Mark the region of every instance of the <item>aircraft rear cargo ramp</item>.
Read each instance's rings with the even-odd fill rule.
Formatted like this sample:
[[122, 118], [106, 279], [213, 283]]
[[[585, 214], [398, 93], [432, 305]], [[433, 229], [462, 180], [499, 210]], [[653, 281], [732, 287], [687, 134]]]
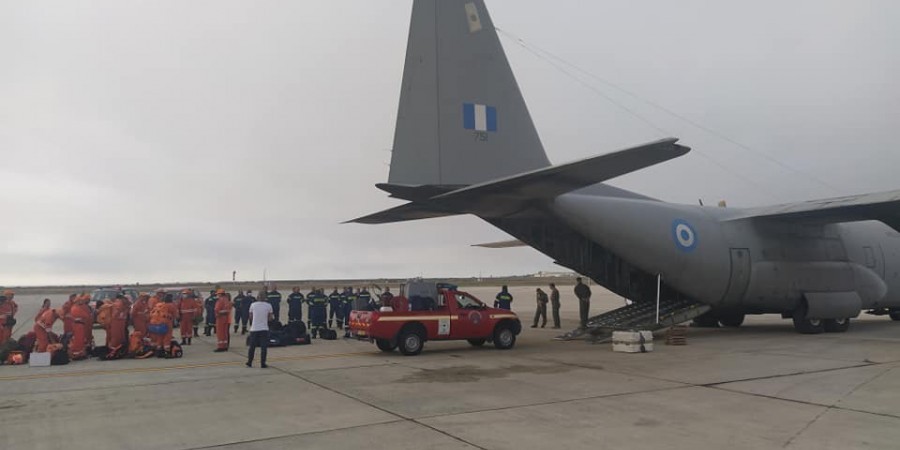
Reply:
[[613, 331], [638, 329], [654, 331], [689, 321], [709, 311], [711, 306], [688, 300], [661, 300], [659, 304], [659, 316], [657, 321], [657, 304], [650, 302], [638, 302], [589, 318], [588, 322], [586, 327], [576, 329], [557, 337], [556, 340], [572, 340], [582, 338], [588, 338], [595, 341], [609, 339]]

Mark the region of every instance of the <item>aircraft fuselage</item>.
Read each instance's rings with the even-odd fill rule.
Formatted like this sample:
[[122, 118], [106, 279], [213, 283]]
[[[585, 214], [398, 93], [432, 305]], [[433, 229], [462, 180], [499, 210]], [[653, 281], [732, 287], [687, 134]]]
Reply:
[[728, 220], [741, 211], [736, 209], [670, 204], [652, 200], [588, 195], [568, 194], [556, 198], [549, 207], [552, 213], [576, 231], [645, 273], [661, 275], [667, 286], [692, 299], [715, 307], [761, 313], [790, 312], [810, 293], [858, 293], [860, 310], [900, 306], [900, 234], [882, 223], [873, 221], [837, 224], [802, 224], [748, 219]]

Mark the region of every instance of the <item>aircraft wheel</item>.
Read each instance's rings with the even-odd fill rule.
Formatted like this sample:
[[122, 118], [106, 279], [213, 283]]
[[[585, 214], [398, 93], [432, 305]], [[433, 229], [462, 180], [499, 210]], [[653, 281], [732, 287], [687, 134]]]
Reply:
[[479, 347], [483, 346], [486, 342], [486, 339], [482, 338], [478, 339], [468, 339], [468, 343], [472, 346], [475, 347]]
[[392, 344], [390, 340], [386, 339], [376, 339], [376, 345], [381, 351], [386, 352], [393, 352], [397, 348], [397, 344]]
[[794, 311], [793, 316], [793, 321], [796, 331], [802, 334], [821, 334], [824, 330], [824, 321], [820, 319], [810, 319], [806, 317], [807, 313], [807, 308], [804, 303], [801, 307]]
[[723, 326], [728, 327], [740, 327], [743, 323], [745, 319], [745, 314], [741, 313], [737, 313], [733, 314], [729, 314], [723, 315], [719, 318], [718, 322]]
[[900, 321], [900, 309], [891, 309], [889, 313], [890, 318], [895, 321]]
[[419, 331], [412, 329], [414, 330], [405, 330], [401, 332], [398, 341], [398, 346], [401, 353], [406, 356], [413, 356], [418, 354], [423, 350], [424, 339], [422, 335]]
[[719, 318], [708, 313], [706, 313], [692, 320], [692, 326], [702, 328], [719, 328]]
[[829, 319], [823, 321], [824, 331], [832, 333], [840, 333], [845, 332], [849, 329], [850, 323], [849, 317], [844, 319]]

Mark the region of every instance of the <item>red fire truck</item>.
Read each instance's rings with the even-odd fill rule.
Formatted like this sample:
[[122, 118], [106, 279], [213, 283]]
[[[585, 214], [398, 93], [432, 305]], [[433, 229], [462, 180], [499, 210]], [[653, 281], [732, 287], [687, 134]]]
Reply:
[[473, 346], [480, 346], [491, 341], [497, 349], [511, 349], [515, 344], [517, 335], [521, 332], [521, 324], [516, 314], [508, 310], [491, 308], [470, 294], [458, 290], [453, 285], [415, 281], [407, 284], [398, 296], [377, 311], [352, 311], [350, 317], [351, 332], [358, 337], [375, 342], [380, 351], [391, 352], [398, 348], [403, 355], [415, 355], [420, 353], [425, 342], [431, 340], [466, 340]]

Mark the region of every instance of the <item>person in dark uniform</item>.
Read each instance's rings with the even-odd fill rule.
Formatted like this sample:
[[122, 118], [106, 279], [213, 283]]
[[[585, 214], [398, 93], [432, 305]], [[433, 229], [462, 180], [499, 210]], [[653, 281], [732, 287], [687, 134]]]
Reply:
[[511, 310], [511, 304], [513, 300], [513, 296], [508, 292], [508, 288], [505, 284], [501, 289], [501, 293], [500, 291], [495, 298], [494, 307], [500, 309]]
[[266, 299], [269, 304], [272, 305], [273, 310], [275, 319], [276, 322], [280, 321], [280, 305], [282, 300], [282, 296], [275, 285], [272, 285], [270, 290], [266, 291]]
[[581, 328], [585, 328], [587, 324], [589, 313], [591, 292], [590, 288], [582, 282], [582, 278], [576, 278], [576, 285], [574, 289], [574, 292], [579, 301], [579, 308], [580, 324]]
[[248, 290], [245, 295], [244, 300], [242, 303], [242, 329], [241, 334], [243, 335], [247, 333], [248, 331], [247, 325], [249, 320], [250, 315], [250, 309], [252, 305], [257, 299], [253, 295], [252, 290]]
[[552, 311], [552, 315], [554, 324], [553, 329], [559, 329], [561, 325], [560, 322], [560, 296], [559, 292], [554, 283], [550, 283], [549, 287], [551, 291], [550, 296], [550, 300]]
[[243, 323], [243, 330], [246, 330], [246, 327], [248, 319], [247, 317], [243, 315], [244, 307], [243, 302], [246, 301], [246, 297], [243, 291], [239, 291], [233, 300], [234, 316], [233, 332], [235, 335], [238, 331], [239, 324]]
[[345, 334], [344, 335], [345, 339], [350, 337], [350, 314], [353, 309], [357, 299], [352, 287], [346, 287], [342, 297], [343, 321]]
[[303, 317], [302, 306], [305, 301], [305, 299], [299, 287], [294, 287], [291, 294], [289, 295], [287, 300], [288, 308], [288, 322], [302, 321]]
[[384, 292], [380, 295], [381, 301], [381, 305], [384, 306], [390, 306], [392, 305], [392, 301], [394, 297], [390, 290], [390, 287], [385, 287], [385, 288]]
[[366, 310], [371, 311], [376, 311], [378, 308], [376, 303], [371, 295], [364, 286], [358, 294], [358, 301], [362, 304], [366, 305]]
[[327, 329], [327, 315], [328, 297], [320, 290], [309, 296], [307, 296], [307, 302], [309, 306], [310, 326], [310, 334], [312, 338], [317, 338], [321, 330]]
[[334, 287], [333, 291], [328, 297], [329, 308], [328, 323], [329, 328], [333, 328], [335, 320], [336, 319], [338, 329], [343, 328], [343, 312], [342, 308], [341, 295], [338, 291], [337, 287]]
[[[312, 304], [312, 300], [316, 295], [318, 291], [316, 287], [312, 287], [310, 291], [306, 296], [306, 302], [308, 306]], [[312, 321], [311, 323], [311, 316], [307, 319], [307, 328], [311, 334]], [[308, 313], [311, 315], [311, 313], [308, 308]]]
[[206, 337], [211, 336], [211, 332], [215, 330], [216, 316], [215, 309], [215, 305], [218, 299], [215, 294], [215, 290], [210, 290], [210, 296], [205, 299], [204, 304], [204, 308], [206, 312], [206, 322], [204, 334]]
[[541, 328], [545, 328], [547, 321], [547, 304], [549, 300], [548, 295], [540, 288], [536, 288], [536, 301], [537, 307], [536, 312], [534, 318], [533, 324], [530, 328], [536, 328], [540, 319], [543, 319], [541, 326]]

